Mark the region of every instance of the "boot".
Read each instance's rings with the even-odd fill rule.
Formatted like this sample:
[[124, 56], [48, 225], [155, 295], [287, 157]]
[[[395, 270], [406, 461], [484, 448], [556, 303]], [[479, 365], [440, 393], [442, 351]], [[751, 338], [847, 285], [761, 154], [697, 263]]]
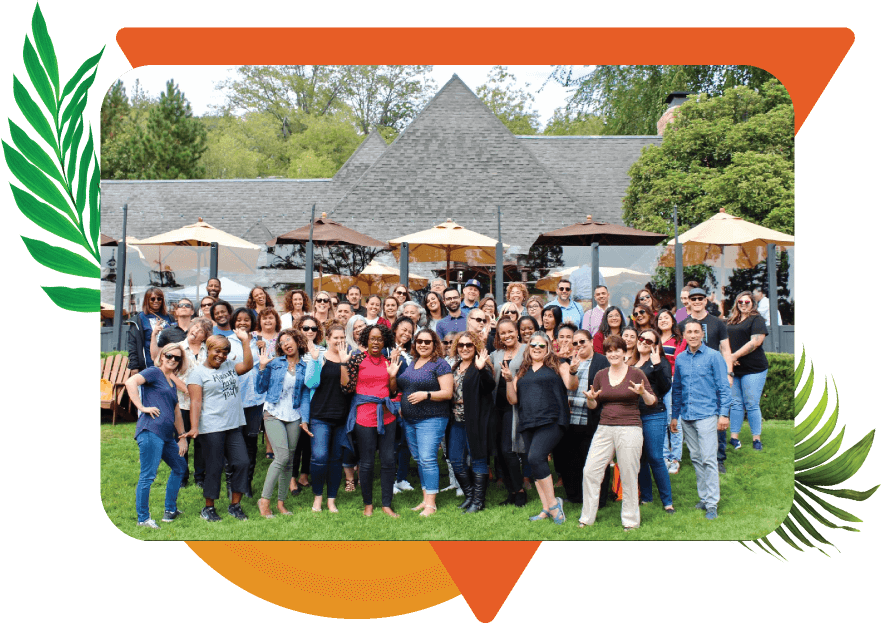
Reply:
[[473, 474], [472, 487], [472, 503], [462, 512], [467, 513], [475, 513], [485, 508], [485, 499], [487, 487], [489, 480], [489, 474]]
[[465, 499], [459, 506], [460, 509], [467, 509], [472, 503], [473, 488], [472, 479], [473, 474], [468, 470], [455, 473], [455, 477], [461, 488], [464, 493]]

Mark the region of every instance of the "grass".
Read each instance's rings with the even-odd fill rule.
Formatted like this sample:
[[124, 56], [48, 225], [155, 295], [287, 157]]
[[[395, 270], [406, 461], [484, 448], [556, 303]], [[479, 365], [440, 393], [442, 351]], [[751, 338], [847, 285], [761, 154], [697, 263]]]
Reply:
[[[685, 448], [680, 474], [671, 477], [675, 515], [666, 515], [655, 489], [652, 504], [641, 506], [641, 529], [624, 534], [620, 520], [621, 502], [610, 502], [599, 511], [595, 525], [581, 530], [577, 526], [581, 505], [564, 504], [567, 520], [561, 527], [549, 521], [528, 522], [526, 518], [542, 510], [535, 489], [528, 492], [529, 502], [525, 508], [497, 506], [506, 496], [504, 490], [490, 483], [486, 510], [473, 515], [462, 516], [454, 490], [438, 494], [438, 513], [426, 519], [409, 510], [421, 501], [416, 467], [412, 459], [409, 480], [418, 490], [396, 494], [393, 505], [401, 517], [396, 519], [385, 516], [379, 509], [380, 496], [378, 476], [374, 484], [375, 516], [363, 518], [360, 489], [350, 494], [341, 489], [337, 500], [339, 514], [313, 513], [311, 487], [297, 497], [289, 497], [286, 506], [294, 515], [265, 519], [260, 516], [254, 498], [241, 500], [249, 521], [240, 522], [226, 514], [227, 501], [223, 490], [216, 506], [223, 521], [210, 524], [198, 516], [204, 503], [200, 489], [192, 485], [179, 491], [178, 506], [184, 515], [171, 524], [162, 523], [165, 482], [171, 470], [162, 462], [151, 492], [150, 508], [161, 529], [137, 528], [134, 500], [139, 470], [138, 447], [133, 439], [135, 424], [101, 425], [101, 493], [105, 509], [112, 523], [125, 534], [143, 540], [625, 540], [753, 540], [771, 533], [788, 514], [793, 498], [793, 423], [789, 421], [765, 421], [762, 434], [765, 451], [753, 452], [747, 424], [741, 432], [742, 450], [728, 450], [727, 474], [722, 474], [719, 519], [707, 522], [703, 512], [693, 509], [698, 500], [694, 472]], [[253, 488], [259, 495], [268, 465], [261, 443]], [[447, 484], [445, 465], [441, 466], [441, 484]], [[562, 488], [555, 490], [563, 498]]]

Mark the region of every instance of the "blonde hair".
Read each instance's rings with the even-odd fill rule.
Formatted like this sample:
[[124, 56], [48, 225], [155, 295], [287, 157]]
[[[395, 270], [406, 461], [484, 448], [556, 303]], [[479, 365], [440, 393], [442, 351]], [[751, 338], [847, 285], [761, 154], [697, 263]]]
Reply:
[[506, 300], [510, 301], [510, 296], [512, 291], [516, 289], [522, 291], [522, 296], [524, 305], [529, 296], [529, 293], [527, 288], [523, 283], [519, 282], [512, 282], [508, 284], [505, 292], [506, 296], [505, 295]]
[[167, 344], [161, 349], [156, 361], [160, 361], [169, 352], [175, 350], [179, 350], [181, 355], [181, 360], [178, 364], [174, 374], [183, 375], [187, 369], [187, 358], [184, 352], [184, 350], [180, 343], [173, 342], [168, 344]]

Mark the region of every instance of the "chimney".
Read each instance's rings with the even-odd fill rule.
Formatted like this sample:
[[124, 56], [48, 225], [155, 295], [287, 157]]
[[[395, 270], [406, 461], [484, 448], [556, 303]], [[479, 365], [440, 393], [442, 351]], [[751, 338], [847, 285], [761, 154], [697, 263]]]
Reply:
[[657, 132], [658, 136], [663, 136], [666, 126], [673, 121], [675, 114], [675, 110], [686, 101], [688, 95], [693, 95], [698, 94], [695, 92], [674, 92], [669, 94], [666, 100], [668, 107], [657, 123]]

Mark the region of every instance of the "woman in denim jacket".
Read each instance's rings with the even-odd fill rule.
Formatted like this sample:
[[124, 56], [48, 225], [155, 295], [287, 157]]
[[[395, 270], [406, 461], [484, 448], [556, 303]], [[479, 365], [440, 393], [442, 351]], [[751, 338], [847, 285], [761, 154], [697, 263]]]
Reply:
[[286, 329], [279, 334], [275, 359], [266, 353], [265, 347], [261, 351], [258, 367], [257, 392], [265, 392], [264, 415], [264, 427], [274, 449], [275, 458], [268, 469], [258, 507], [262, 516], [271, 517], [270, 504], [273, 488], [278, 487], [277, 509], [282, 514], [291, 514], [284, 506], [289, 491], [288, 486], [292, 474], [293, 452], [300, 435], [300, 423], [303, 418], [308, 419], [310, 403], [310, 394], [305, 382], [307, 365], [302, 356], [307, 352], [307, 342], [302, 333], [294, 329]]

